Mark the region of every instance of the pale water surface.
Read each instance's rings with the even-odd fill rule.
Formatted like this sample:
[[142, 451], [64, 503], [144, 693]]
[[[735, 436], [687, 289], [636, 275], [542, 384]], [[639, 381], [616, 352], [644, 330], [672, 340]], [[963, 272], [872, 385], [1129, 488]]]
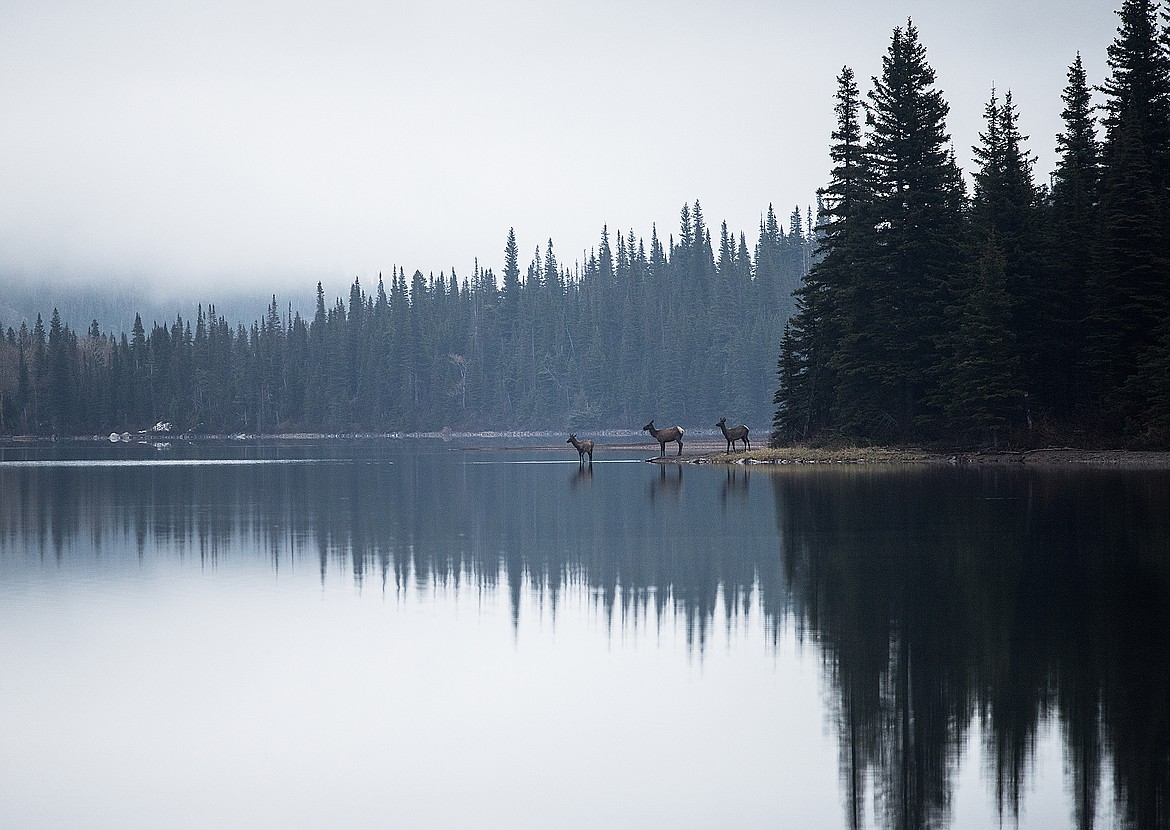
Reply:
[[1170, 767], [1170, 476], [1160, 473], [893, 467], [686, 468], [640, 463], [654, 452], [599, 451], [591, 472], [571, 449], [428, 441], [0, 448], [0, 828], [517, 828], [1168, 827]]

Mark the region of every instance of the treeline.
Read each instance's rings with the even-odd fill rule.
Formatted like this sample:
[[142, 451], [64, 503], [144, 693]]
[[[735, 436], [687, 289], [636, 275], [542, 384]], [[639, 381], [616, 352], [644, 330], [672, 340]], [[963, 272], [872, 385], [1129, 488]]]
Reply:
[[944, 126], [948, 110], [913, 24], [895, 30], [881, 69], [864, 99], [848, 66], [838, 75], [831, 181], [822, 192], [817, 261], [798, 291], [798, 310], [783, 333], [772, 440], [775, 444], [842, 437], [888, 442], [938, 440], [961, 444], [1039, 443], [1055, 439], [1088, 442], [1104, 437], [1161, 446], [1170, 441], [1170, 47], [1170, 9], [1160, 0], [1125, 0], [1117, 36], [1108, 49], [1109, 77], [1097, 88], [1104, 98], [1099, 122], [1079, 53], [1068, 71], [1057, 165], [1050, 186], [1038, 186], [1011, 93], [992, 89], [975, 155], [974, 186], [968, 195]]
[[230, 323], [211, 306], [148, 328], [137, 315], [130, 333], [106, 333], [95, 319], [85, 333], [74, 332], [54, 310], [47, 327], [42, 320], [8, 329], [0, 344], [0, 433], [73, 435], [140, 430], [165, 420], [178, 432], [213, 433], [310, 431], [359, 432], [472, 429], [639, 427], [651, 418], [713, 424], [720, 414], [739, 421], [767, 424], [774, 387], [774, 363], [780, 329], [792, 310], [792, 293], [809, 266], [812, 218], [794, 208], [785, 230], [770, 206], [761, 221], [755, 249], [723, 224], [714, 241], [698, 201], [681, 209], [679, 237], [661, 241], [653, 228], [648, 244], [631, 231], [612, 240], [606, 228], [586, 262], [563, 268], [551, 243], [535, 250], [525, 272], [512, 230], [507, 237], [502, 278], [477, 265], [470, 278], [395, 270], [370, 293], [355, 279], [347, 297], [328, 302], [320, 284], [311, 320], [273, 299], [265, 315], [248, 326]]

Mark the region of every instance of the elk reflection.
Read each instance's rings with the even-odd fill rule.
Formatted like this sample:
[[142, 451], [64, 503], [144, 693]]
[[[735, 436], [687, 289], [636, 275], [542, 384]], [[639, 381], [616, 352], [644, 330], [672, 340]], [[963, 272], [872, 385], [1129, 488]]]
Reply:
[[[658, 475], [650, 481], [649, 498], [652, 503], [659, 498], [664, 497], [676, 500], [680, 498], [682, 493], [683, 475], [682, 464], [673, 464], [659, 463]], [[674, 472], [668, 474], [667, 469], [668, 465], [674, 467]]]
[[593, 466], [591, 462], [589, 465], [580, 464], [569, 477], [570, 488], [575, 490], [583, 485], [591, 485], [593, 477]]
[[747, 499], [748, 494], [749, 474], [745, 465], [727, 465], [726, 478], [720, 492], [720, 502], [725, 510], [727, 506], [729, 498], [735, 498], [739, 500]]

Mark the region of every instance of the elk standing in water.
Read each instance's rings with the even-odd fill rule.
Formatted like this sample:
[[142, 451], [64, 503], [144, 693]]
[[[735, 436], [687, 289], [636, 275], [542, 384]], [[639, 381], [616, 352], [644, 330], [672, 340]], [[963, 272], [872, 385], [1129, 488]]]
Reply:
[[656, 429], [653, 424], [653, 419], [648, 424], [643, 427], [643, 431], [647, 431], [661, 444], [660, 457], [665, 457], [665, 447], [668, 442], [676, 442], [678, 445], [678, 451], [677, 455], [681, 456], [683, 443], [682, 438], [684, 431], [680, 426], [673, 426], [660, 429]]
[[589, 455], [590, 465], [592, 464], [593, 457], [594, 441], [587, 439], [583, 441], [578, 441], [575, 433], [569, 436], [567, 443], [571, 443], [579, 453], [580, 459], [580, 464], [584, 464], [584, 459], [586, 452]]
[[735, 443], [740, 440], [744, 441], [745, 450], [750, 450], [750, 443], [748, 437], [749, 430], [747, 426], [743, 425], [729, 428], [726, 425], [726, 418], [721, 418], [716, 425], [720, 428], [727, 442], [727, 452], [730, 453], [734, 450]]

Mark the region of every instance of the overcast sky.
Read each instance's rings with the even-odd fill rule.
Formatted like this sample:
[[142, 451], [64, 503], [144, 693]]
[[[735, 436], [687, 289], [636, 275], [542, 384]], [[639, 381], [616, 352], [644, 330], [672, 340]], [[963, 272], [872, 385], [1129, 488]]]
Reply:
[[469, 276], [475, 259], [499, 272], [508, 227], [515, 227], [524, 263], [551, 237], [561, 263], [571, 263], [597, 243], [602, 225], [648, 238], [654, 222], [662, 238], [677, 230], [680, 206], [698, 199], [715, 233], [721, 220], [754, 243], [761, 213], [772, 202], [781, 217], [810, 204], [827, 177], [835, 77], [844, 64], [853, 67], [865, 92], [895, 28], [912, 16], [951, 111], [949, 130], [966, 172], [991, 87], [1012, 91], [1042, 179], [1052, 170], [1067, 67], [1080, 50], [1092, 85], [1102, 82], [1117, 21], [1111, 0], [892, 0], [722, 0], [567, 0], [467, 0], [244, 2], [0, 1], [0, 285], [9, 280], [129, 279], [156, 286], [308, 287], [320, 279], [336, 294], [356, 276], [368, 285], [395, 266]]

